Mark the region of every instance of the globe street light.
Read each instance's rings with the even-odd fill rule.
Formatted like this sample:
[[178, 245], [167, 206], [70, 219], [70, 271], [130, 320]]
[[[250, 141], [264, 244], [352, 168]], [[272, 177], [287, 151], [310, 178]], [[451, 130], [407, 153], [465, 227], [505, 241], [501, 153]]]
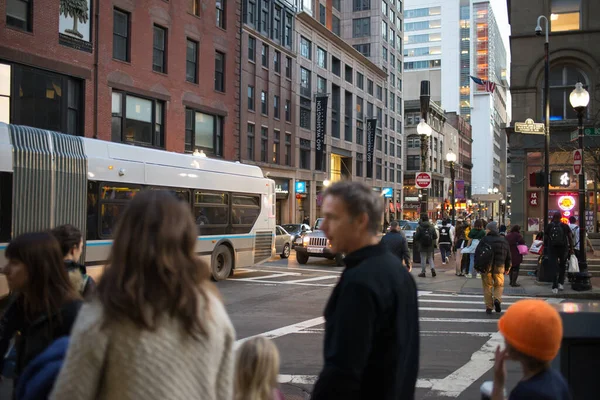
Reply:
[[586, 231], [585, 220], [585, 208], [586, 186], [584, 167], [585, 163], [584, 152], [584, 134], [583, 117], [586, 111], [590, 98], [589, 94], [583, 87], [581, 82], [577, 82], [575, 89], [570, 94], [569, 99], [572, 106], [577, 113], [578, 119], [579, 147], [581, 152], [582, 162], [579, 180], [579, 260], [579, 264], [580, 272], [587, 272], [586, 248], [585, 247], [586, 243], [585, 238]]
[[[549, 87], [549, 25], [548, 18], [541, 14], [537, 19], [537, 24], [535, 30], [536, 35], [540, 36], [543, 32], [545, 33], [544, 54], [544, 78], [543, 95], [544, 107], [543, 111], [545, 126], [545, 137], [544, 160], [544, 187], [543, 228], [544, 232], [549, 220], [548, 216], [549, 196], [549, 177], [550, 173], [549, 169], [550, 125], [550, 110]], [[545, 20], [545, 29], [542, 31], [541, 20]]]
[[432, 129], [430, 125], [425, 122], [425, 120], [421, 120], [417, 126], [417, 131], [419, 135], [423, 135], [427, 137], [431, 136], [432, 132]]
[[457, 157], [455, 153], [454, 154], [451, 149], [446, 155], [446, 160], [450, 163], [451, 185], [451, 193], [452, 221], [452, 225], [455, 226], [455, 191], [454, 193], [455, 185], [455, 164]]

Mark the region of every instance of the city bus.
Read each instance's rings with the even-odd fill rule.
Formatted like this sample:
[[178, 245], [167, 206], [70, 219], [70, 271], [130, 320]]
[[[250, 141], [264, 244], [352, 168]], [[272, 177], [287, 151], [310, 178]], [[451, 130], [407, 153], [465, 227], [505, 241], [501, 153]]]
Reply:
[[[198, 226], [196, 252], [211, 269], [214, 280], [225, 280], [235, 269], [262, 263], [270, 258], [274, 251], [275, 219], [275, 182], [265, 177], [259, 167], [210, 158], [197, 151], [191, 155], [68, 135], [40, 129], [0, 123], [0, 267], [5, 264], [4, 251], [11, 238], [23, 233], [48, 229], [68, 222], [86, 233], [83, 260], [92, 276], [98, 277], [107, 261], [112, 242], [111, 237], [119, 216], [133, 197], [142, 190], [167, 190], [189, 205]], [[0, 298], [8, 292], [4, 276], [0, 276]]]

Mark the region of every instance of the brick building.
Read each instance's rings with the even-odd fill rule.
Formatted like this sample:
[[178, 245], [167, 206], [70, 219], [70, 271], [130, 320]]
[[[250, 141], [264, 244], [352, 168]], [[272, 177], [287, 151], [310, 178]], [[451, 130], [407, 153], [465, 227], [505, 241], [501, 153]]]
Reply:
[[7, 0], [0, 4], [0, 121], [33, 126], [79, 135], [181, 152], [199, 149], [210, 155], [238, 160], [239, 136], [239, 43], [240, 22], [239, 3], [232, 0], [216, 0], [216, 7], [202, 8], [199, 0], [185, 2], [156, 0], [143, 1], [119, 0], [108, 2], [85, 0], [66, 15], [60, 14], [58, 1], [46, 0], [35, 1]]

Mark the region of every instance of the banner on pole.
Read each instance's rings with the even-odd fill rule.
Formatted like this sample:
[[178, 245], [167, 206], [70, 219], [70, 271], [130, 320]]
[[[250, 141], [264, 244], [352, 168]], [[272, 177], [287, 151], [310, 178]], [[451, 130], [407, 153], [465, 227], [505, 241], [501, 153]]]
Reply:
[[454, 189], [455, 199], [465, 199], [465, 189], [464, 180], [455, 180], [455, 185]]
[[315, 163], [315, 169], [319, 171], [324, 171], [323, 159], [324, 161], [325, 143], [326, 128], [327, 116], [327, 111], [328, 97], [324, 96], [316, 97], [316, 125], [315, 154], [316, 158]]
[[373, 178], [373, 163], [374, 149], [377, 119], [367, 119], [367, 165], [366, 178]]

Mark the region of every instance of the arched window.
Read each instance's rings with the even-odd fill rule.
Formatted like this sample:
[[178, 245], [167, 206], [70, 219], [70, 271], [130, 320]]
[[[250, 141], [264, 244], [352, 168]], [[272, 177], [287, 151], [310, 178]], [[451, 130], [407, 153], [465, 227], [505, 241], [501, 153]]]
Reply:
[[[569, 96], [577, 82], [581, 82], [587, 90], [589, 83], [587, 77], [583, 71], [571, 65], [562, 65], [551, 68], [549, 77], [550, 97], [550, 121], [558, 121], [568, 119], [577, 119], [576, 113], [573, 109], [569, 102]], [[544, 104], [541, 106], [543, 111]]]

